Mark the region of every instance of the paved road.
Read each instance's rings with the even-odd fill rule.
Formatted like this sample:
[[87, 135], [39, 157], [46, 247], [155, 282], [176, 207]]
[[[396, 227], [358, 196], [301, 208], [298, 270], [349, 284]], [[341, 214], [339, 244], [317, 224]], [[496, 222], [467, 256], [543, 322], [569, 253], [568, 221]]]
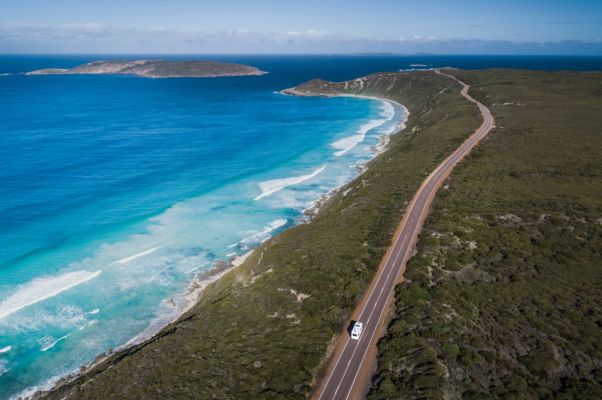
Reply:
[[405, 270], [405, 266], [410, 256], [435, 194], [456, 164], [476, 146], [481, 139], [486, 136], [494, 126], [494, 120], [488, 108], [468, 95], [469, 86], [449, 74], [436, 70], [435, 73], [454, 79], [462, 85], [461, 94], [467, 99], [477, 105], [483, 117], [483, 124], [458, 148], [431, 173], [416, 193], [409, 206], [393, 240], [393, 244], [385, 257], [386, 259], [355, 313], [356, 319], [364, 323], [364, 332], [358, 341], [352, 340], [347, 336], [339, 347], [339, 351], [335, 354], [327, 376], [318, 390], [316, 398], [320, 400], [343, 399], [354, 399], [362, 396], [366, 377], [365, 365], [373, 363], [374, 351], [378, 337], [377, 333], [381, 324], [383, 315], [396, 283]]

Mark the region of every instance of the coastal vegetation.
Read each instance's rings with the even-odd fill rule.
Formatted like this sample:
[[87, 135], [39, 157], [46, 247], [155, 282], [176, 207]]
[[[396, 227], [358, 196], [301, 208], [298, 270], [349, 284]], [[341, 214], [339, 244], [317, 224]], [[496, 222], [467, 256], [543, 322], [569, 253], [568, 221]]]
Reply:
[[480, 71], [449, 71], [471, 86], [471, 94], [490, 108], [496, 119], [497, 128], [453, 172], [445, 188], [438, 194], [419, 240], [417, 253], [408, 264], [405, 282], [397, 287], [395, 313], [385, 336], [379, 343], [378, 369], [369, 399], [413, 398], [443, 399], [448, 398], [484, 399], [489, 398], [528, 399], [539, 398], [602, 399], [602, 343], [600, 339], [602, 312], [600, 297], [602, 290], [602, 115], [602, 73], [542, 72], [494, 70]]
[[427, 72], [378, 74], [343, 84], [330, 84], [329, 91], [386, 97], [405, 105], [410, 111], [406, 129], [391, 138], [389, 149], [370, 163], [369, 168], [327, 201], [310, 223], [302, 224], [271, 239], [258, 249], [239, 267], [226, 274], [204, 291], [198, 303], [177, 321], [146, 342], [113, 355], [47, 394], [49, 399], [68, 398], [96, 399], [117, 398], [253, 398], [307, 398], [321, 375], [329, 349], [373, 275], [390, 241], [406, 205], [426, 175], [480, 124], [480, 115], [473, 105], [460, 96], [457, 82]]

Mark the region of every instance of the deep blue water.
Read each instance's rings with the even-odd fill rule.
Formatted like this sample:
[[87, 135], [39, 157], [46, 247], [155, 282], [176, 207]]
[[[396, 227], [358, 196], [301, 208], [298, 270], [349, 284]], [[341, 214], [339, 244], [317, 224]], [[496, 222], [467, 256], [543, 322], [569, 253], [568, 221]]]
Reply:
[[246, 253], [272, 235], [303, 220], [303, 211], [322, 195], [355, 177], [358, 165], [371, 159], [382, 135], [390, 133], [403, 117], [401, 108], [375, 100], [351, 98], [300, 98], [281, 95], [276, 92], [315, 77], [341, 81], [374, 72], [413, 68], [417, 64], [477, 69], [491, 67], [585, 70], [602, 69], [602, 57], [364, 56], [217, 56], [209, 58], [246, 63], [270, 72], [265, 76], [210, 79], [150, 79], [122, 76], [25, 76], [18, 73], [46, 67], [69, 67], [108, 56], [0, 56], [0, 81], [0, 399], [16, 395], [74, 370], [105, 350], [121, 346], [142, 332], [149, 333], [176, 315], [188, 301], [187, 291], [196, 274], [211, 268], [216, 260], [228, 260]]

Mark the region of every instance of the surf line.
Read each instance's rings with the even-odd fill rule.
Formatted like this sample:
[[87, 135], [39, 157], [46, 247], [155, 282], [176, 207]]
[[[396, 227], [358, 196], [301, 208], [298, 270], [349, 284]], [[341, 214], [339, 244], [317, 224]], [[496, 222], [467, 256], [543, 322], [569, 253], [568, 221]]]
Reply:
[[22, 309], [50, 298], [81, 284], [97, 277], [101, 274], [100, 270], [91, 272], [85, 271], [77, 271], [51, 277], [37, 278], [21, 286], [16, 292], [0, 303], [0, 320]]
[[262, 192], [259, 196], [255, 197], [254, 201], [255, 200], [259, 200], [263, 198], [281, 190], [287, 187], [295, 185], [306, 181], [313, 178], [322, 172], [323, 172], [326, 167], [326, 163], [319, 168], [310, 174], [295, 177], [278, 179], [270, 180], [260, 183], [259, 186]]
[[152, 248], [130, 256], [114, 261], [114, 263], [121, 264], [125, 264], [133, 260], [152, 253], [159, 249], [161, 247], [157, 246], [159, 247], [154, 247]]

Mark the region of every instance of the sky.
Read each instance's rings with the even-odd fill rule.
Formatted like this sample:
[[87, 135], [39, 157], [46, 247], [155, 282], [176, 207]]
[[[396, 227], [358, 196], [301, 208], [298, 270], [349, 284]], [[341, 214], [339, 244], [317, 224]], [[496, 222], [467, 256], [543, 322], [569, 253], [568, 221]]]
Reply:
[[0, 0], [0, 53], [133, 53], [176, 54], [313, 53], [317, 54], [383, 52], [406, 54], [425, 53], [450, 54], [569, 54], [602, 55], [602, 0], [367, 0], [195, 0], [94, 0]]

